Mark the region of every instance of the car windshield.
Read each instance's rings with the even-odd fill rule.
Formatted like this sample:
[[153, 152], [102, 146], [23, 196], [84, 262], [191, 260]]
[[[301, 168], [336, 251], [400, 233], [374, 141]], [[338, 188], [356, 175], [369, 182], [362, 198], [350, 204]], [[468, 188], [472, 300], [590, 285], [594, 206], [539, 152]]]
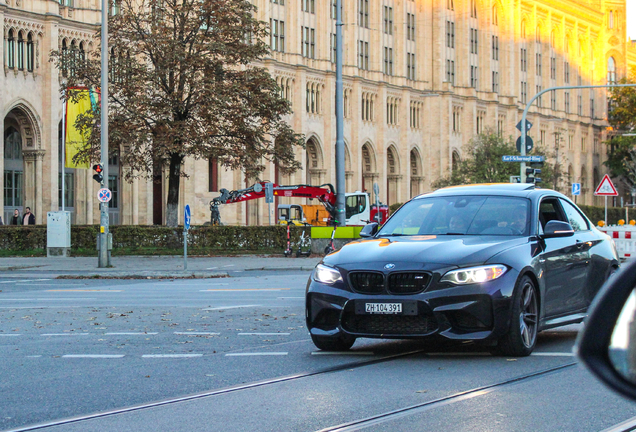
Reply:
[[378, 236], [407, 235], [492, 235], [511, 236], [528, 235], [529, 229], [529, 218], [530, 201], [524, 198], [500, 196], [446, 196], [417, 199], [410, 201], [400, 208], [397, 212], [379, 231]]

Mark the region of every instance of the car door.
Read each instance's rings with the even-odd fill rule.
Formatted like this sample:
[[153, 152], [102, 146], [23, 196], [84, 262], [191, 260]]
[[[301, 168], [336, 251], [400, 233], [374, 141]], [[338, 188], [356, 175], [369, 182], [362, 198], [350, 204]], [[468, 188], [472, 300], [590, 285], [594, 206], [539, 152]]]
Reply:
[[[547, 238], [542, 240], [543, 252], [538, 259], [544, 271], [545, 289], [543, 301], [545, 318], [568, 314], [581, 308], [581, 293], [585, 286], [587, 275], [586, 251], [581, 251], [580, 244], [581, 238], [577, 234], [567, 237]], [[570, 223], [558, 197], [545, 197], [540, 203], [539, 212], [540, 234], [548, 221], [555, 220]]]
[[578, 253], [581, 263], [579, 266], [581, 274], [585, 274], [585, 282], [583, 288], [579, 293], [579, 298], [577, 302], [580, 308], [587, 308], [604, 282], [609, 270], [611, 262], [595, 253], [595, 247], [599, 247], [599, 240], [596, 234], [592, 231], [590, 222], [583, 215], [576, 205], [569, 201], [561, 198], [560, 202], [569, 221], [575, 232], [574, 236], [579, 250]]

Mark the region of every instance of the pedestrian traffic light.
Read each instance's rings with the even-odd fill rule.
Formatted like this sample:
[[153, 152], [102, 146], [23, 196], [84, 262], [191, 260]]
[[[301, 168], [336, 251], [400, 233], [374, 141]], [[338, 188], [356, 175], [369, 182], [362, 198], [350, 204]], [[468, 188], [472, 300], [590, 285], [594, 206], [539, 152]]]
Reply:
[[99, 183], [101, 184], [103, 181], [103, 165], [101, 163], [93, 165], [93, 169], [95, 172], [94, 176], [93, 174], [93, 179]]
[[541, 167], [544, 163], [542, 162], [531, 163], [531, 167], [527, 167], [526, 170], [526, 183], [532, 183], [536, 184], [541, 183], [541, 178], [537, 176], [540, 175], [542, 170], [539, 168], [535, 168], [535, 166]]

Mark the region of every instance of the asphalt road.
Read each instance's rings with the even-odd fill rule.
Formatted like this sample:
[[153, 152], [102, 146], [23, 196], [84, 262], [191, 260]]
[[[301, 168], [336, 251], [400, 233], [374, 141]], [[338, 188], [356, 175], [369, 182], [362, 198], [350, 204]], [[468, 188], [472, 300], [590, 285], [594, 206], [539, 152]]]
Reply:
[[636, 417], [636, 405], [607, 390], [581, 366], [571, 354], [578, 326], [542, 333], [534, 355], [524, 358], [493, 357], [474, 345], [442, 346], [413, 341], [359, 340], [348, 354], [323, 353], [314, 348], [304, 325], [304, 288], [309, 272], [283, 272], [235, 273], [232, 278], [193, 280], [64, 280], [41, 278], [35, 272], [32, 278], [0, 278], [0, 430], [34, 430], [73, 431], [306, 431], [333, 430], [410, 431], [417, 430], [458, 431], [580, 431], [629, 430], [615, 425]]

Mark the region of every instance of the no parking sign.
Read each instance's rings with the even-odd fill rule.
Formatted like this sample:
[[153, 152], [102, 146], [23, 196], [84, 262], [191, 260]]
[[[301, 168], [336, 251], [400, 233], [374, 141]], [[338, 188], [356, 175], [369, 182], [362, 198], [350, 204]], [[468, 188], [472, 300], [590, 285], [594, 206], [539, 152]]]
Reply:
[[112, 193], [110, 189], [106, 188], [103, 188], [98, 191], [98, 200], [103, 203], [109, 202], [112, 198]]

